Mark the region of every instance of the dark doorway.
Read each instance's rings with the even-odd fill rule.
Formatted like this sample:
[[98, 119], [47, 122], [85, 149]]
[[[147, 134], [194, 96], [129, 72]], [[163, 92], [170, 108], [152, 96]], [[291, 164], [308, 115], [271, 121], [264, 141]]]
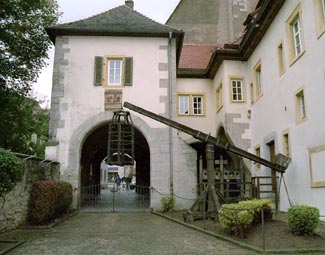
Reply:
[[[100, 184], [101, 176], [101, 163], [107, 155], [108, 127], [108, 123], [105, 123], [90, 132], [85, 139], [82, 147], [81, 156], [81, 167], [80, 180], [81, 190], [80, 205], [81, 209], [91, 205], [93, 211], [99, 210], [112, 211], [112, 201], [109, 199], [117, 199], [118, 194], [120, 195], [119, 202], [125, 205], [130, 205], [130, 207], [122, 209], [129, 209], [130, 211], [138, 209], [133, 201], [120, 201], [124, 199], [139, 199], [139, 197], [129, 192], [128, 196], [121, 194], [117, 192], [113, 194], [116, 191], [109, 186], [104, 186]], [[135, 151], [136, 173], [136, 182], [131, 192], [137, 193], [146, 194], [146, 207], [149, 208], [149, 199], [150, 173], [150, 151], [149, 146], [145, 138], [139, 130], [135, 128]], [[113, 210], [118, 211], [116, 206]]]

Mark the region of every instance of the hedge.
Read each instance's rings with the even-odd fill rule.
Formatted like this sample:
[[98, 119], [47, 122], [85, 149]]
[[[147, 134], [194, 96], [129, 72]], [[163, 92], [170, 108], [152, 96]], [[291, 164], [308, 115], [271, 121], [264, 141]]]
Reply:
[[318, 208], [305, 205], [295, 205], [293, 206], [289, 207], [287, 216], [288, 218], [288, 223], [291, 230], [294, 234], [299, 235], [312, 235], [314, 231], [317, 227], [320, 221], [320, 215], [319, 210]]
[[72, 201], [72, 187], [70, 183], [63, 182], [59, 181], [35, 181], [32, 185], [30, 193], [29, 203], [28, 210], [28, 215], [27, 219], [30, 224], [41, 225], [48, 223], [58, 217], [67, 212]]
[[261, 222], [261, 212], [263, 207], [265, 218], [266, 221], [272, 218], [272, 214], [271, 210], [272, 206], [272, 201], [268, 199], [254, 199], [256, 200], [244, 201], [234, 204], [223, 204], [219, 213], [219, 221], [221, 226], [227, 233], [232, 235], [245, 237], [252, 225], [257, 224]]

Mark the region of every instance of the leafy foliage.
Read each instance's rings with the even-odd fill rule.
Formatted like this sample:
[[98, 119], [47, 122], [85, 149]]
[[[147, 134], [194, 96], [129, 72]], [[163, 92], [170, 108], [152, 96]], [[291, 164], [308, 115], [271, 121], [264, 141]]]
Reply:
[[295, 206], [291, 206], [288, 210], [288, 220], [289, 226], [294, 234], [301, 235], [312, 235], [314, 231], [317, 227], [320, 221], [319, 217], [320, 217], [319, 209], [318, 208], [305, 205], [293, 205]]
[[161, 208], [162, 212], [169, 212], [173, 210], [174, 209], [175, 201], [175, 196], [169, 195], [170, 196], [165, 196], [161, 198]]
[[241, 236], [245, 237], [249, 230], [251, 226], [261, 222], [261, 212], [263, 208], [266, 217], [264, 218], [267, 220], [272, 218], [271, 207], [272, 209], [272, 201], [268, 199], [254, 199], [256, 200], [242, 201], [236, 204], [226, 204], [222, 205], [221, 209], [219, 212], [219, 221], [221, 226], [227, 233], [232, 234], [236, 236]]
[[4, 200], [5, 195], [11, 191], [15, 186], [17, 181], [21, 180], [22, 172], [22, 163], [20, 159], [16, 157], [14, 153], [8, 151], [2, 148], [0, 148], [0, 195], [3, 199]]
[[31, 82], [35, 82], [41, 69], [46, 65], [45, 59], [48, 58], [48, 49], [51, 43], [45, 31], [45, 27], [51, 26], [57, 23], [59, 15], [58, 10], [58, 6], [56, 0], [8, 0], [0, 2], [0, 87], [10, 88], [20, 93], [25, 94], [29, 91]]
[[[16, 152], [28, 154], [35, 154], [39, 157], [44, 157], [45, 145], [47, 141], [49, 120], [49, 116], [47, 110], [41, 109], [39, 106], [37, 101], [31, 98], [28, 98], [14, 91], [0, 87], [0, 104], [1, 108], [0, 115], [1, 122], [0, 123], [0, 147]], [[37, 136], [36, 141], [32, 142], [32, 136]]]
[[66, 213], [72, 201], [72, 187], [70, 183], [54, 181], [35, 181], [32, 186], [30, 193], [29, 203], [28, 210], [28, 222], [32, 224], [38, 225], [42, 225], [48, 223], [54, 219], [59, 217]]
[[259, 223], [261, 223], [262, 219], [261, 213], [263, 208], [264, 218], [264, 220], [267, 221], [272, 219], [272, 200], [268, 199], [252, 199], [254, 200], [240, 201], [239, 204], [242, 205], [247, 205], [250, 207], [254, 208], [254, 216], [252, 224], [255, 225]]

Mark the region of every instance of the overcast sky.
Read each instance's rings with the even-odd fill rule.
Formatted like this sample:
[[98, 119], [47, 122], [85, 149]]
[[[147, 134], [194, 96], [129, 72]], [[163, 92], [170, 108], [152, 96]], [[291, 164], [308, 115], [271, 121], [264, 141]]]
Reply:
[[[65, 23], [82, 19], [92, 16], [124, 4], [126, 0], [57, 0], [59, 6], [59, 10], [62, 14], [59, 20], [59, 23]], [[139, 12], [148, 17], [165, 25], [165, 23], [179, 2], [181, 0], [134, 0], [134, 9]], [[34, 90], [38, 98], [42, 98], [45, 97], [50, 100], [52, 82], [53, 62], [54, 51], [52, 47], [50, 51], [50, 59], [48, 60], [49, 66], [43, 70], [37, 82], [34, 86]]]

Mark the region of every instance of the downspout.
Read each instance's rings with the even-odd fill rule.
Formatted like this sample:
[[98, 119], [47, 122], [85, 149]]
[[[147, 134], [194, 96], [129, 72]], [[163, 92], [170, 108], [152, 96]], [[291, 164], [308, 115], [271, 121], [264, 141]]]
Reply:
[[[173, 108], [173, 104], [172, 81], [172, 32], [169, 32], [168, 45], [168, 118], [172, 120], [173, 118], [172, 112]], [[170, 193], [173, 197], [174, 193], [174, 189], [173, 180], [174, 179], [173, 174], [173, 138], [172, 131], [173, 133], [172, 127], [169, 127], [169, 155], [170, 175]]]

